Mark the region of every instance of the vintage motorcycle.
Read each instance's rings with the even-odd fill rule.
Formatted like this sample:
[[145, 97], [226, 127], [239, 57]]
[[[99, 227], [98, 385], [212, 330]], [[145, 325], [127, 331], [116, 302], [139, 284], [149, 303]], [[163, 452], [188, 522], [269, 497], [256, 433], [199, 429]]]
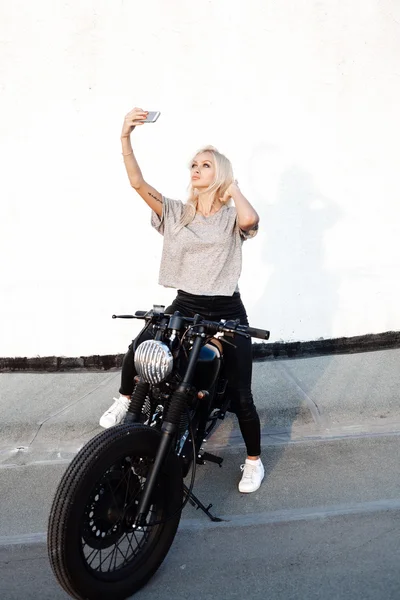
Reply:
[[[49, 518], [47, 543], [51, 566], [59, 583], [69, 595], [80, 600], [123, 600], [138, 591], [152, 576], [162, 563], [175, 537], [183, 508], [187, 501], [204, 511], [211, 520], [221, 520], [210, 513], [211, 504], [206, 508], [193, 493], [196, 465], [209, 461], [221, 465], [223, 459], [204, 451], [202, 446], [218, 421], [224, 417], [229, 405], [224, 375], [222, 344], [233, 342], [236, 335], [269, 339], [269, 331], [239, 325], [239, 321], [208, 321], [197, 315], [189, 319], [176, 312], [172, 315], [164, 314], [164, 306], [155, 306], [149, 311], [139, 311], [132, 315], [113, 315], [113, 318], [135, 318], [145, 320], [145, 325], [134, 343], [136, 383], [125, 422], [98, 434], [81, 449], [69, 465], [56, 491]], [[184, 479], [189, 473], [191, 466], [192, 470], [189, 487], [184, 484]]]

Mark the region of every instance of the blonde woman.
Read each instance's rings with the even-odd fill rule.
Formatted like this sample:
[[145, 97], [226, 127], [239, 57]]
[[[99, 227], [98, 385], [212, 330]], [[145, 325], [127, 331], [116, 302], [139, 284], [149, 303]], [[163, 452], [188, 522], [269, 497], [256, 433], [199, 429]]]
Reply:
[[[231, 162], [210, 145], [197, 152], [190, 166], [190, 196], [186, 203], [164, 197], [144, 180], [131, 146], [130, 136], [135, 127], [143, 125], [147, 112], [136, 107], [126, 115], [121, 133], [122, 153], [130, 184], [152, 210], [151, 223], [164, 237], [159, 279], [161, 285], [177, 289], [177, 295], [171, 306], [166, 309], [167, 314], [178, 310], [185, 316], [192, 317], [196, 313], [210, 320], [239, 319], [242, 324], [248, 325], [247, 316], [237, 287], [242, 264], [242, 242], [257, 233], [259, 217], [234, 180]], [[239, 492], [253, 492], [259, 488], [264, 476], [264, 469], [260, 457], [260, 420], [254, 404], [251, 389], [252, 361], [251, 340], [237, 335], [235, 342], [236, 348], [224, 345], [224, 360], [227, 372], [230, 410], [236, 414], [246, 447], [247, 457], [241, 468], [243, 473], [239, 486]], [[126, 414], [133, 389], [135, 377], [132, 344], [123, 360], [120, 395], [100, 419], [100, 426], [107, 428], [122, 422]]]

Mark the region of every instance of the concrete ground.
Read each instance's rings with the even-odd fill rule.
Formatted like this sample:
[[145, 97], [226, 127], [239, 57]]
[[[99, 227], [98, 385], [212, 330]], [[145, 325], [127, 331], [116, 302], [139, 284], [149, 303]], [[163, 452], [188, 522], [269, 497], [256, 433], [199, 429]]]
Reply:
[[[194, 491], [205, 504], [213, 503], [212, 511], [226, 521], [215, 524], [189, 506], [185, 508], [178, 533], [165, 562], [147, 586], [134, 597], [142, 600], [162, 598], [170, 594], [177, 599], [196, 597], [234, 600], [246, 596], [250, 599], [400, 599], [400, 576], [398, 565], [400, 502], [398, 459], [400, 450], [399, 349], [375, 352], [254, 363], [253, 389], [262, 424], [263, 459], [267, 473], [261, 489], [252, 495], [238, 494], [237, 487], [245, 451], [235, 418], [231, 414], [212, 435], [205, 448], [225, 458], [222, 470], [213, 464], [199, 465]], [[48, 514], [54, 491], [67, 464], [83, 443], [99, 431], [98, 419], [118, 390], [119, 372], [97, 373], [70, 373], [44, 374], [0, 374], [0, 484], [1, 496], [0, 533], [0, 596], [1, 600], [59, 599], [68, 597], [56, 583], [48, 564], [45, 541]]]

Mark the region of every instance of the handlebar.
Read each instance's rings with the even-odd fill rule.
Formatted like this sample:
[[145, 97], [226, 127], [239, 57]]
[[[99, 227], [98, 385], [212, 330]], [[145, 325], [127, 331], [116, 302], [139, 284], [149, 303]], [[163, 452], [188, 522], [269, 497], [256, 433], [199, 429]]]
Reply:
[[[228, 333], [248, 336], [264, 340], [268, 340], [270, 336], [270, 331], [251, 327], [245, 325], [241, 325], [238, 320], [236, 321], [210, 321], [204, 320], [198, 321], [197, 319], [194, 325], [195, 318], [180, 316], [186, 323], [191, 324], [195, 327], [204, 327], [208, 333], [213, 335], [217, 333]], [[141, 319], [152, 319], [154, 315], [152, 311], [136, 311], [134, 315], [112, 315], [112, 318]], [[171, 317], [174, 315], [163, 314], [164, 317]]]
[[257, 328], [249, 327], [248, 325], [246, 332], [252, 337], [268, 340], [270, 336], [270, 331]]

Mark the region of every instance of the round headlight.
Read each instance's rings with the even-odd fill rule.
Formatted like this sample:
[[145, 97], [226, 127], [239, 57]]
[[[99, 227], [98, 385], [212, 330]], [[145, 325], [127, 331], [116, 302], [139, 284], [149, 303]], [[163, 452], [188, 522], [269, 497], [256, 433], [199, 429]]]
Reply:
[[173, 367], [173, 357], [171, 352], [167, 345], [162, 342], [154, 340], [148, 340], [141, 343], [136, 349], [134, 362], [135, 368], [139, 376], [145, 381], [152, 384], [156, 384], [165, 380], [172, 371]]

